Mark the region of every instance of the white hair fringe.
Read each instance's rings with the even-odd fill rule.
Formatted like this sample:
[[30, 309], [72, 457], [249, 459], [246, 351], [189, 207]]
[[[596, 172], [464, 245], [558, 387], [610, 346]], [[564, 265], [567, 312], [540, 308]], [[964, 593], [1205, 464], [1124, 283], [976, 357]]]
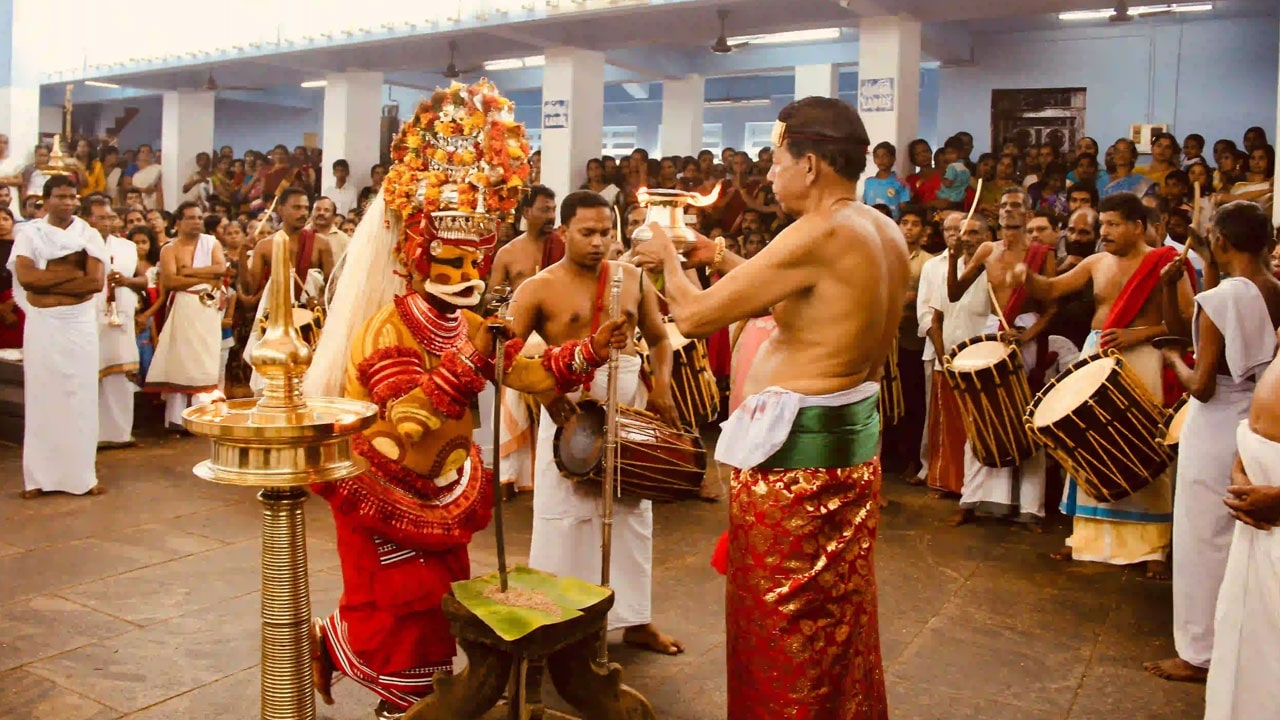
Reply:
[[402, 268], [394, 252], [402, 231], [402, 222], [397, 213], [388, 213], [381, 189], [365, 212], [344, 254], [343, 267], [330, 303], [320, 341], [314, 353], [312, 363], [303, 380], [304, 396], [342, 396], [351, 345], [366, 322], [399, 293], [404, 281], [396, 272]]

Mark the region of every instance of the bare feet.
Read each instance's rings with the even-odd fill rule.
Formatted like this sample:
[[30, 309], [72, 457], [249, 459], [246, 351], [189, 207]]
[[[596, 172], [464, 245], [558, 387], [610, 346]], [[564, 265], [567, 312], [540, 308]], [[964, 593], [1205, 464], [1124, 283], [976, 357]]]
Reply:
[[623, 638], [625, 643], [661, 654], [670, 655], [676, 655], [684, 652], [684, 645], [674, 638], [658, 630], [651, 622], [645, 625], [626, 628]]
[[38, 488], [25, 490], [20, 494], [23, 500], [37, 498], [43, 495], [44, 491]]
[[1146, 579], [1160, 581], [1167, 581], [1171, 579], [1171, 573], [1169, 564], [1164, 561], [1151, 560], [1146, 562]]
[[1058, 551], [1050, 554], [1050, 557], [1055, 560], [1062, 561], [1071, 561], [1073, 558], [1071, 546], [1066, 546]]
[[952, 518], [950, 522], [951, 525], [957, 527], [971, 522], [975, 517], [974, 511], [970, 509], [960, 509]]
[[331, 693], [332, 677], [334, 667], [326, 648], [323, 620], [319, 618], [313, 618], [311, 629], [312, 648], [311, 659], [311, 668], [316, 692], [327, 705], [333, 705], [334, 701]]
[[1147, 672], [1160, 678], [1176, 682], [1203, 683], [1207, 681], [1208, 669], [1195, 666], [1179, 658], [1175, 657], [1166, 660], [1144, 663], [1143, 667]]
[[906, 484], [916, 487], [924, 486], [927, 480], [917, 475], [908, 475], [905, 479]]

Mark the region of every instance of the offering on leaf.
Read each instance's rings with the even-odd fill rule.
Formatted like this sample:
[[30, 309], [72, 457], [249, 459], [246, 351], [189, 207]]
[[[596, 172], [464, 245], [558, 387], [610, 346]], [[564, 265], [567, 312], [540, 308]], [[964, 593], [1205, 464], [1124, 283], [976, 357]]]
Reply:
[[508, 592], [501, 592], [498, 572], [452, 584], [453, 596], [504, 640], [514, 641], [542, 627], [552, 625], [581, 616], [582, 611], [609, 597], [611, 590], [573, 578], [559, 576], [525, 567], [515, 567], [508, 573]]

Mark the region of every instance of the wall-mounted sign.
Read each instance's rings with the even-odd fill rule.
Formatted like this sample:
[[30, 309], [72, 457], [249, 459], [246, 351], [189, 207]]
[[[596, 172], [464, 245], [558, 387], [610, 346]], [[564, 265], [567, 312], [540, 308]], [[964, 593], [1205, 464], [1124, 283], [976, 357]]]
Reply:
[[887, 112], [893, 112], [895, 108], [895, 78], [868, 78], [859, 80], [858, 107], [860, 113]]
[[543, 121], [542, 125], [543, 129], [568, 128], [569, 120], [569, 115], [568, 100], [545, 100], [543, 103]]

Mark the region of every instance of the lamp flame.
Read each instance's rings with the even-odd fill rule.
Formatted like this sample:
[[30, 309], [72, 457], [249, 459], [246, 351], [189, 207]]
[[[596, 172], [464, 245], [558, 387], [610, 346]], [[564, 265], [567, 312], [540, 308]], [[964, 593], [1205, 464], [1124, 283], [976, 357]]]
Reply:
[[641, 187], [636, 190], [637, 201], [641, 206], [646, 206], [656, 203], [673, 204], [698, 208], [707, 207], [716, 202], [723, 186], [721, 181], [710, 193], [703, 195], [689, 191], [660, 189], [651, 191], [646, 187]]

